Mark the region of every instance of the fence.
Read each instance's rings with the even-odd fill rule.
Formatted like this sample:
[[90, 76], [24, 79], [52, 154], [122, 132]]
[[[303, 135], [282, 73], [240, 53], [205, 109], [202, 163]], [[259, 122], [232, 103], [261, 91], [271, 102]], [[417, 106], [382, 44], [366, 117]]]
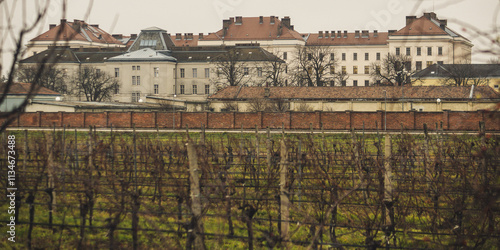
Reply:
[[481, 111], [467, 112], [455, 111], [433, 112], [352, 112], [286, 112], [282, 113], [264, 112], [247, 113], [237, 112], [218, 113], [210, 112], [105, 112], [98, 113], [88, 112], [67, 113], [63, 112], [49, 112], [23, 113], [10, 125], [14, 127], [60, 127], [83, 128], [91, 126], [102, 127], [131, 128], [135, 125], [138, 128], [170, 128], [181, 129], [187, 126], [191, 128], [224, 129], [252, 129], [256, 128], [263, 129], [268, 128], [303, 129], [315, 128], [313, 129], [342, 130], [360, 129], [375, 130], [379, 127], [391, 130], [399, 130], [402, 126], [409, 130], [423, 130], [424, 123], [429, 125], [440, 124], [444, 130], [455, 131], [476, 131], [479, 122], [484, 122], [490, 131], [500, 131], [500, 112]]
[[[498, 200], [499, 172], [499, 141], [497, 136], [484, 133], [484, 126], [478, 135], [462, 135], [446, 134], [440, 130], [430, 134], [410, 135], [402, 131], [399, 135], [369, 134], [358, 132], [332, 135], [321, 133], [277, 135], [262, 131], [252, 134], [158, 133], [99, 133], [92, 129], [85, 133], [67, 130], [46, 132], [9, 132], [16, 137], [17, 174], [16, 219], [18, 240], [15, 244], [2, 239], [3, 247], [72, 248], [185, 248], [189, 249], [220, 248], [328, 247], [407, 248], [492, 248], [500, 246], [500, 213]], [[2, 169], [6, 169], [6, 147], [1, 147]], [[2, 212], [8, 201], [2, 196]], [[6, 178], [1, 178], [2, 185], [7, 187]], [[4, 142], [8, 141], [6, 132], [2, 137]]]

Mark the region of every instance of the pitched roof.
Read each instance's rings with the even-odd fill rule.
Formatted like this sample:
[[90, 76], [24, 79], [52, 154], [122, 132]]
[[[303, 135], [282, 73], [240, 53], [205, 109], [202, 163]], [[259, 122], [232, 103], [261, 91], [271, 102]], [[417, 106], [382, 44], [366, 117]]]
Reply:
[[303, 41], [303, 38], [297, 31], [293, 30], [293, 26], [284, 24], [278, 17], [262, 17], [262, 24], [260, 21], [260, 17], [241, 17], [241, 23], [234, 21], [234, 17], [228, 20], [224, 20], [224, 22], [229, 23], [226, 33], [224, 28], [214, 33], [212, 33], [205, 37], [204, 40], [220, 40], [233, 41], [244, 40], [242, 41], [251, 40], [299, 40]]
[[100, 50], [96, 48], [90, 49], [74, 49], [67, 47], [52, 47], [47, 50], [41, 52], [20, 61], [20, 64], [35, 63], [101, 63], [105, 61], [110, 58], [120, 55], [124, 53], [124, 51], [108, 50]]
[[116, 56], [108, 59], [108, 61], [113, 62], [122, 62], [126, 61], [130, 62], [143, 61], [165, 61], [174, 62], [178, 61], [174, 57], [163, 54], [154, 50], [150, 48], [144, 48], [146, 49], [142, 49], [126, 53], [126, 54]]
[[413, 75], [414, 78], [439, 78], [448, 77], [454, 72], [462, 72], [472, 78], [485, 77], [500, 77], [500, 64], [434, 64], [421, 71], [420, 71]]
[[167, 50], [171, 49], [174, 45], [170, 37], [165, 30], [157, 27], [152, 27], [145, 29], [141, 30], [141, 32], [137, 38], [129, 48], [128, 52], [139, 50], [146, 48], [150, 48], [156, 50]]
[[[32, 86], [32, 83], [13, 83], [10, 88], [8, 94], [11, 95], [28, 95]], [[33, 94], [40, 95], [49, 95], [60, 96], [61, 94], [44, 87], [38, 86], [36, 86]], [[5, 83], [1, 84], [0, 85], [0, 93], [3, 93], [6, 87]]]
[[307, 45], [319, 46], [324, 45], [342, 46], [349, 45], [386, 45], [388, 38], [388, 32], [379, 32], [375, 37], [375, 33], [369, 33], [368, 36], [362, 36], [360, 33], [359, 37], [356, 37], [356, 33], [347, 33], [347, 37], [344, 37], [343, 32], [339, 38], [334, 32], [330, 37], [326, 38], [323, 34], [321, 38], [319, 33], [308, 34], [306, 44]]
[[199, 39], [200, 40], [205, 40], [199, 38], [199, 35], [191, 35], [185, 34], [184, 36], [181, 34], [174, 34], [176, 35], [171, 35], [170, 37], [175, 46], [180, 47], [193, 47], [198, 46]]
[[[388, 100], [401, 99], [410, 99], [435, 100], [439, 98], [443, 100], [450, 99], [469, 99], [471, 87], [430, 86], [407, 86], [403, 87], [397, 86], [386, 86], [382, 87], [269, 87], [269, 99], [295, 99], [318, 100], [339, 100], [362, 99], [374, 99], [383, 100], [386, 96]], [[234, 86], [226, 87], [208, 98], [212, 100], [222, 100], [253, 99], [264, 98], [266, 87], [245, 87]], [[500, 99], [500, 93], [495, 92], [491, 87], [485, 86], [476, 86], [474, 90], [475, 96], [484, 99]]]
[[440, 28], [440, 26], [426, 17], [422, 16], [404, 27], [391, 35], [394, 36], [398, 36], [419, 35], [448, 35], [444, 30]]
[[178, 62], [207, 62], [211, 61], [215, 59], [219, 56], [223, 55], [231, 50], [235, 50], [240, 55], [237, 60], [244, 61], [269, 61], [282, 60], [277, 57], [264, 49], [258, 46], [208, 46], [204, 47], [184, 47], [174, 48], [171, 52], [172, 56], [178, 59]]
[[99, 25], [89, 25], [85, 22], [81, 20], [74, 20], [74, 22], [67, 22], [66, 19], [62, 19], [60, 24], [56, 26], [52, 26], [49, 30], [34, 38], [29, 42], [44, 41], [80, 41], [98, 43], [106, 44], [123, 45], [123, 44], [108, 33], [97, 26]]

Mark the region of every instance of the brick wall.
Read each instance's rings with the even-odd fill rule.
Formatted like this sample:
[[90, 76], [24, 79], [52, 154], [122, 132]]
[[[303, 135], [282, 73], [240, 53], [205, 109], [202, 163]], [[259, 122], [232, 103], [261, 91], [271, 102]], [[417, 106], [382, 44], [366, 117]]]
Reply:
[[460, 131], [477, 131], [479, 127], [479, 122], [484, 121], [488, 131], [500, 131], [500, 112], [479, 111], [475, 112], [462, 112], [454, 111], [432, 112], [384, 112], [295, 112], [273, 113], [258, 112], [250, 113], [235, 113], [231, 112], [223, 113], [201, 112], [190, 113], [184, 112], [126, 112], [81, 113], [49, 112], [23, 113], [9, 126], [14, 127], [50, 127], [55, 126], [60, 127], [64, 126], [72, 128], [77, 127], [81, 128], [90, 126], [103, 127], [131, 128], [134, 123], [137, 128], [173, 128], [175, 116], [175, 128], [180, 129], [189, 126], [189, 128], [200, 128], [204, 126], [209, 129], [252, 129], [256, 127], [260, 129], [269, 128], [279, 129], [283, 126], [287, 129], [309, 129], [311, 125], [315, 129], [323, 128], [327, 130], [348, 130], [352, 128], [358, 130], [363, 129], [363, 125], [366, 130], [383, 129], [386, 117], [388, 130], [401, 130], [401, 123], [408, 130], [422, 130], [426, 122], [430, 130], [435, 130], [435, 124], [443, 124], [443, 130]]

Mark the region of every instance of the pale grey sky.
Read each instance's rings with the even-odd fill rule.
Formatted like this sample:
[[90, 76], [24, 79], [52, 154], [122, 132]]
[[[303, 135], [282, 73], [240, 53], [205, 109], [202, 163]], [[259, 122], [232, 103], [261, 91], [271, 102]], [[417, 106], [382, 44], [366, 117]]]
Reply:
[[[471, 40], [475, 44], [473, 58], [474, 63], [486, 62], [490, 56], [480, 55], [476, 53], [491, 41], [478, 40], [476, 35], [470, 33], [470, 26], [464, 31], [464, 23], [490, 33], [494, 31], [498, 34], [498, 27], [500, 23], [497, 19], [500, 0], [357, 0], [350, 1], [342, 0], [319, 1], [315, 0], [254, 0], [250, 1], [236, 0], [194, 0], [186, 1], [134, 0], [69, 0], [65, 17], [70, 20], [77, 19], [83, 19], [92, 24], [99, 24], [102, 28], [110, 33], [137, 34], [144, 28], [155, 26], [165, 29], [171, 33], [206, 33], [218, 31], [222, 26], [222, 19], [234, 16], [290, 16], [296, 30], [303, 33], [314, 32], [321, 30], [347, 30], [351, 31], [364, 29], [384, 31], [391, 29], [401, 29], [405, 23], [405, 16], [410, 15], [421, 16], [423, 12], [435, 11], [440, 19], [448, 19], [450, 27]], [[50, 4], [49, 13], [38, 29], [27, 35], [26, 41], [47, 30], [49, 24], [58, 23], [62, 17], [61, 8], [62, 0], [51, 0]], [[18, 25], [22, 20], [22, 1], [12, 0], [5, 0], [0, 5], [0, 27], [6, 27], [5, 13], [13, 13]], [[36, 7], [35, 3], [43, 0], [26, 0], [28, 17]], [[3, 75], [9, 58], [9, 53], [2, 53]], [[89, 17], [85, 17], [90, 4], [92, 3]], [[4, 30], [0, 34], [5, 37]], [[14, 3], [16, 8], [12, 10]]]

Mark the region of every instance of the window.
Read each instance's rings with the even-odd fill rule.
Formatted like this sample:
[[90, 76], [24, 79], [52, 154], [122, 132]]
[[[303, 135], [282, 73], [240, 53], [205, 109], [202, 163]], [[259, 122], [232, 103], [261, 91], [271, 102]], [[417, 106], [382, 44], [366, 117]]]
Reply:
[[197, 68], [193, 68], [192, 71], [192, 76], [193, 78], [197, 78]]
[[96, 73], [98, 76], [101, 72], [101, 69], [96, 69]]
[[381, 60], [381, 54], [380, 53], [376, 53], [376, 59], [377, 61]]
[[341, 83], [342, 86], [346, 86], [346, 80], [342, 80]]
[[192, 94], [197, 94], [198, 93], [197, 89], [197, 85], [192, 85]]
[[364, 69], [364, 74], [370, 74], [370, 69], [369, 71], [370, 66], [365, 66]]
[[377, 73], [380, 73], [380, 65], [376, 65], [376, 68], [375, 69]]
[[494, 85], [494, 89], [499, 89], [499, 85]]
[[140, 98], [140, 92], [132, 92], [132, 102], [139, 102]]
[[119, 68], [115, 68], [115, 77], [119, 77]]
[[342, 74], [347, 74], [346, 70], [346, 66], [342, 66]]
[[283, 60], [287, 60], [287, 52], [283, 52]]
[[411, 55], [411, 48], [407, 47], [406, 50], [406, 55], [409, 56]]
[[258, 77], [262, 77], [263, 73], [262, 67], [258, 67], [257, 69], [257, 73]]
[[158, 84], [154, 84], [154, 94], [159, 94], [159, 85]]
[[395, 51], [396, 55], [400, 55], [400, 48], [398, 48], [400, 47], [396, 48], [396, 53]]
[[330, 56], [330, 60], [333, 61], [335, 60], [335, 56], [334, 53], [331, 53]]
[[365, 86], [369, 86], [369, 80], [365, 80]]
[[209, 85], [205, 85], [205, 94], [208, 95], [210, 94], [210, 86]]
[[154, 70], [154, 77], [159, 77], [159, 67], [155, 67]]
[[432, 61], [431, 61], [427, 61], [426, 66], [428, 67], [434, 64], [433, 63]]
[[210, 69], [209, 68], [205, 68], [205, 78], [210, 78]]
[[184, 78], [185, 76], [185, 70], [186, 69], [182, 68], [180, 70], [180, 78]]
[[358, 81], [357, 80], [353, 80], [353, 86], [358, 86]]
[[140, 70], [140, 66], [137, 66], [137, 70], [139, 71]]
[[311, 59], [312, 61], [312, 54], [310, 53], [307, 55], [308, 57], [309, 62]]
[[335, 74], [335, 68], [332, 64], [332, 66], [330, 66], [330, 74]]
[[422, 62], [421, 61], [417, 61], [416, 64], [416, 70], [418, 71], [422, 70]]
[[[112, 90], [114, 90], [114, 94], [116, 95], [119, 94], [119, 87], [117, 86]], [[64, 86], [65, 88], [65, 85]], [[65, 89], [64, 90], [65, 92]]]
[[438, 61], [437, 64], [442, 65], [444, 64], [444, 61]]
[[417, 56], [421, 56], [421, 47], [417, 47]]
[[243, 69], [244, 71], [244, 75], [247, 76], [249, 75], [249, 68], [248, 67], [244, 67]]
[[356, 61], [357, 61], [357, 53], [353, 53], [353, 60]]
[[155, 48], [157, 43], [157, 40], [141, 40], [140, 43], [140, 47], [143, 48], [152, 47], [150, 48]]
[[381, 84], [381, 80], [376, 80], [376, 85], [380, 85]]
[[136, 66], [132, 66], [132, 70], [136, 70]]
[[369, 53], [365, 53], [365, 61], [368, 61], [369, 59]]
[[136, 85], [136, 76], [132, 76], [132, 85]]
[[412, 62], [410, 61], [405, 62], [404, 64], [406, 71], [411, 71]]
[[358, 74], [358, 67], [357, 66], [353, 66], [353, 74]]
[[180, 85], [180, 94], [185, 94], [185, 85]]
[[443, 47], [438, 47], [438, 55], [443, 55]]
[[342, 61], [346, 61], [346, 54], [344, 53], [342, 53]]
[[428, 56], [432, 56], [432, 47], [428, 47], [427, 50], [427, 54]]
[[140, 85], [140, 76], [137, 76], [137, 85]]

